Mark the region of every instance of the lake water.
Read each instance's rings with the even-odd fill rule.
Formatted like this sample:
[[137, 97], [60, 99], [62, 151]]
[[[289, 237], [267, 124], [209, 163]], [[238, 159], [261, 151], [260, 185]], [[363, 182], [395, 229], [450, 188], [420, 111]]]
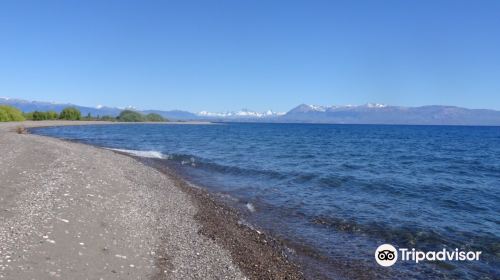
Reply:
[[[74, 140], [103, 147], [124, 150], [141, 156], [165, 158], [165, 163], [173, 166], [187, 179], [225, 197], [243, 212], [247, 223], [268, 231], [286, 242], [290, 249], [290, 254], [303, 263], [310, 278], [356, 278], [370, 271], [378, 278], [453, 278], [472, 279], [483, 278], [500, 279], [500, 127], [340, 125], [286, 124], [230, 124], [211, 125], [109, 125], [39, 128], [33, 129], [34, 133]], [[419, 263], [399, 263], [389, 268], [379, 268], [374, 259], [374, 252], [378, 245], [388, 243], [401, 247], [438, 251], [444, 248], [483, 251], [479, 262]]]

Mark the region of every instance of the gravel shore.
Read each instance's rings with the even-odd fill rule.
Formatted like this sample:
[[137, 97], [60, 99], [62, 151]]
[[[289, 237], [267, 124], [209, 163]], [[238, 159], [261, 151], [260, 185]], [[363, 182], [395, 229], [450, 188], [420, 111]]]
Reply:
[[[237, 214], [210, 199], [207, 193], [189, 187], [170, 170], [162, 170], [148, 166], [131, 157], [103, 149], [41, 136], [15, 133], [18, 124], [6, 123], [0, 126], [0, 278], [7, 279], [249, 279], [301, 279], [302, 275], [295, 265], [288, 262], [275, 242], [238, 224]], [[68, 125], [82, 125], [90, 122], [24, 122], [23, 126]]]

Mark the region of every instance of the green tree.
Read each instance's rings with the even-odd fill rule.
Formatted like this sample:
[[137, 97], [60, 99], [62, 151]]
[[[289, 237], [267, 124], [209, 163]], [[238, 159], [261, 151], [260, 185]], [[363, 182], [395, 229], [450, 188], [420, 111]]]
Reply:
[[49, 120], [53, 120], [58, 119], [58, 115], [57, 112], [53, 111], [42, 112], [40, 111], [33, 111], [35, 112], [27, 113], [25, 114], [25, 118], [28, 119], [35, 120], [33, 121]]
[[23, 113], [24, 118], [27, 120], [33, 120], [33, 112], [29, 112], [27, 113]]
[[53, 111], [47, 111], [46, 114], [48, 120], [54, 120], [58, 119], [59, 116], [57, 112]]
[[105, 115], [101, 117], [100, 116], [99, 120], [104, 121], [116, 121], [117, 119], [117, 118], [107, 115]]
[[81, 118], [81, 112], [77, 109], [73, 107], [68, 107], [64, 109], [60, 112], [59, 119], [68, 120], [80, 120]]
[[125, 110], [121, 112], [117, 118], [119, 121], [124, 122], [142, 122], [146, 120], [144, 116], [140, 113], [132, 110]]
[[154, 113], [151, 113], [146, 115], [146, 120], [152, 122], [165, 122], [166, 120], [165, 118], [158, 114]]
[[21, 111], [14, 107], [6, 105], [0, 105], [0, 121], [4, 122], [9, 121], [24, 121], [25, 119]]
[[92, 117], [90, 111], [85, 118], [84, 116], [84, 119], [88, 121], [92, 120]]
[[47, 118], [47, 116], [45, 112], [34, 111], [32, 116], [34, 121], [39, 121], [48, 119]]
[[7, 112], [7, 111], [0, 107], [0, 122], [5, 122], [10, 121], [10, 117]]

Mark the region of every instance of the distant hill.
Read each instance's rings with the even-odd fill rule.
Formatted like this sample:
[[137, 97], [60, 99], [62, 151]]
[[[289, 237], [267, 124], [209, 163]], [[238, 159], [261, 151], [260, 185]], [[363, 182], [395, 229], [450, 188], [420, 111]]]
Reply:
[[[74, 107], [80, 110], [83, 116], [87, 115], [89, 113], [93, 116], [105, 116], [105, 115], [114, 117], [118, 116], [123, 109], [112, 107], [101, 106], [93, 107], [89, 107], [70, 104], [53, 103], [49, 102], [29, 101], [20, 99], [4, 98], [0, 98], [0, 104], [4, 104], [13, 106], [24, 112], [41, 111], [45, 111], [52, 110], [58, 112], [58, 113], [68, 106]], [[172, 111], [146, 110], [147, 111], [140, 111], [147, 114], [150, 113], [157, 113], [166, 118], [172, 120], [183, 120], [200, 119], [194, 114], [189, 112], [176, 110]]]
[[[459, 107], [434, 105], [432, 106], [410, 107], [392, 106], [371, 103], [363, 105], [355, 106], [350, 105], [344, 106], [323, 106], [302, 104], [285, 113], [278, 113], [270, 110], [265, 112], [257, 112], [244, 109], [239, 111], [217, 113], [205, 111], [194, 113], [186, 111], [176, 110], [165, 111], [161, 110], [145, 110], [140, 112], [147, 114], [156, 113], [170, 120], [203, 120], [227, 122], [261, 122], [284, 123], [322, 123], [345, 124], [397, 124], [430, 125], [500, 125], [500, 111], [484, 109], [468, 109]], [[123, 109], [112, 107], [99, 106], [95, 108], [75, 105], [33, 101], [28, 101], [20, 99], [0, 98], [0, 103], [14, 106], [25, 112], [53, 110], [59, 112], [65, 107], [73, 106], [79, 109], [84, 116], [89, 113], [93, 116], [117, 116]]]
[[161, 115], [161, 116], [170, 120], [197, 120], [201, 119], [199, 116], [193, 113], [185, 111], [177, 110], [164, 111], [158, 110], [146, 110], [141, 112], [146, 113], [144, 114], [155, 113]]
[[24, 112], [43, 111], [53, 110], [59, 113], [61, 111], [66, 107], [71, 106], [79, 109], [84, 116], [89, 113], [93, 116], [100, 116], [109, 115], [114, 117], [118, 115], [121, 111], [121, 109], [109, 107], [102, 106], [94, 107], [96, 108], [82, 106], [71, 104], [66, 104], [46, 102], [34, 101], [29, 101], [20, 99], [4, 98], [0, 98], [0, 104], [4, 104], [13, 106], [19, 109]]
[[379, 104], [369, 104], [358, 106], [335, 106], [327, 107], [302, 104], [291, 110], [282, 116], [281, 121], [294, 122], [327, 123], [350, 124], [408, 124], [431, 125], [500, 125], [500, 111], [481, 109], [469, 109], [451, 106], [436, 106], [408, 107], [390, 106]]

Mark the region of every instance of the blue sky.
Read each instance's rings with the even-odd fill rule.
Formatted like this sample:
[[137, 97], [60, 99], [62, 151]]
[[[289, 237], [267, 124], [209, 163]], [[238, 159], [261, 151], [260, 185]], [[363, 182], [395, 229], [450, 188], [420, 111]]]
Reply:
[[0, 95], [35, 100], [66, 102], [91, 106], [102, 104], [121, 107], [131, 105], [143, 109], [172, 109], [224, 111], [242, 109], [285, 111], [301, 103], [329, 105], [336, 104], [361, 104], [372, 102], [410, 106], [442, 104], [479, 108], [500, 109], [500, 1], [473, 0], [467, 1], [454, 0], [304, 1], [201, 0], [163, 1], [43, 1], [5, 0], [0, 2]]

